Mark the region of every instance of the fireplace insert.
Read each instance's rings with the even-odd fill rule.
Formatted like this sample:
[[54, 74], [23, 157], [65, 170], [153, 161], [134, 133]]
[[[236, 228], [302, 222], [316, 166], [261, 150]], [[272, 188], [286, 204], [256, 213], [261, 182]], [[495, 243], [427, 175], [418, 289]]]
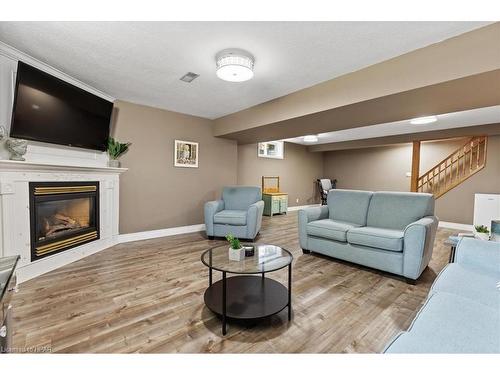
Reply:
[[90, 182], [30, 182], [29, 186], [30, 194], [31, 256], [32, 261], [67, 250], [74, 247], [99, 239], [99, 182], [94, 181]]

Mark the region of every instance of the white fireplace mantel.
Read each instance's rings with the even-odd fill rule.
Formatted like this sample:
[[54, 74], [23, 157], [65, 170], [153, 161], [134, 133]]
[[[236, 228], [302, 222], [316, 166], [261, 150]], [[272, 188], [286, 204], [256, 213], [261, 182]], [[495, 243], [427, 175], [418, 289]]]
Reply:
[[[61, 164], [24, 161], [0, 160], [0, 256], [20, 255], [20, 261], [18, 265], [17, 276], [19, 282], [23, 282], [37, 276], [100, 251], [116, 244], [118, 237], [119, 193], [119, 176], [128, 168], [114, 168], [102, 166], [64, 165]], [[99, 190], [100, 212], [99, 216], [100, 236], [98, 240], [31, 262], [30, 214], [29, 199], [29, 182], [35, 181], [99, 181]]]
[[5, 171], [41, 171], [39, 172], [47, 171], [51, 172], [62, 171], [85, 172], [94, 172], [118, 174], [122, 173], [128, 170], [128, 168], [119, 168], [95, 166], [88, 166], [68, 165], [41, 163], [24, 161], [4, 160], [0, 160], [0, 172]]

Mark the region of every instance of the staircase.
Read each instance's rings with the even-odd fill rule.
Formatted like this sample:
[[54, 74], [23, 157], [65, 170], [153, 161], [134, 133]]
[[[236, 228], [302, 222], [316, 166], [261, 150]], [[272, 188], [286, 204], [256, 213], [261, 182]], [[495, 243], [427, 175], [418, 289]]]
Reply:
[[434, 193], [435, 198], [438, 198], [484, 168], [486, 164], [487, 140], [486, 136], [471, 137], [472, 138], [442, 161], [418, 178], [417, 189], [418, 192]]

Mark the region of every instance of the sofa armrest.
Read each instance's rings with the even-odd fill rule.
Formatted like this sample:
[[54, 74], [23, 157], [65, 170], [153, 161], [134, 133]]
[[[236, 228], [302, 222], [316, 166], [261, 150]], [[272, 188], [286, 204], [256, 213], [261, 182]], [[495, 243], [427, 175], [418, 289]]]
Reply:
[[328, 206], [324, 205], [323, 206], [304, 208], [305, 209], [300, 209], [298, 214], [299, 218], [299, 223], [301, 218], [304, 218], [306, 224], [309, 222], [328, 218], [329, 214]]
[[499, 274], [500, 272], [500, 242], [488, 241], [463, 237], [457, 245], [455, 255], [455, 262], [460, 264], [479, 268]]
[[415, 222], [409, 224], [404, 231], [404, 244], [403, 275], [408, 278], [416, 280], [427, 266], [430, 260], [432, 255], [435, 237], [439, 221], [436, 216], [427, 216]]
[[214, 235], [214, 231], [213, 218], [216, 213], [223, 210], [224, 208], [224, 201], [220, 200], [216, 200], [218, 201], [210, 201], [205, 203], [204, 210], [204, 215], [206, 230], [206, 232], [208, 236], [212, 236]]
[[247, 213], [247, 238], [252, 239], [257, 235], [261, 227], [263, 213], [264, 207], [264, 202], [265, 201], [261, 200], [249, 206]]
[[320, 220], [328, 218], [329, 214], [328, 206], [324, 205], [326, 206], [312, 207], [308, 208], [299, 210], [298, 215], [299, 239], [301, 248], [305, 250], [309, 250], [307, 246], [307, 235], [306, 228], [308, 223], [312, 221]]

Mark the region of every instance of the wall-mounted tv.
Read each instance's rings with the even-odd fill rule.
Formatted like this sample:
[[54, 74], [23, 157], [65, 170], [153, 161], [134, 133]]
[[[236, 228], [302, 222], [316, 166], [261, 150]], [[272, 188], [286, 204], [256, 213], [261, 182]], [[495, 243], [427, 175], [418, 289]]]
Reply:
[[10, 137], [17, 138], [105, 151], [109, 134], [113, 103], [97, 96], [22, 62], [18, 62]]

